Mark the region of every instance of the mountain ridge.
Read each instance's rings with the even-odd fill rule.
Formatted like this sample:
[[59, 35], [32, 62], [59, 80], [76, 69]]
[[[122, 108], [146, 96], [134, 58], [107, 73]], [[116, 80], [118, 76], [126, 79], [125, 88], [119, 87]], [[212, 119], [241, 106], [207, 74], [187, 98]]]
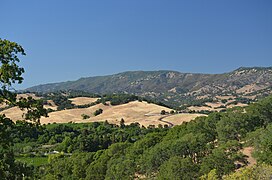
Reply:
[[205, 96], [212, 98], [217, 95], [221, 95], [240, 94], [244, 95], [252, 93], [268, 88], [267, 93], [270, 93], [272, 82], [272, 67], [242, 67], [230, 72], [219, 74], [191, 73], [183, 73], [176, 71], [167, 70], [151, 71], [128, 71], [111, 75], [80, 78], [79, 80], [46, 84], [35, 86], [26, 89], [26, 91], [37, 92], [49, 92], [71, 90], [79, 90], [97, 94], [118, 93], [122, 93], [135, 94], [141, 96], [156, 98], [163, 101], [176, 101], [180, 103], [182, 101], [174, 99], [190, 98], [195, 99], [200, 96]]

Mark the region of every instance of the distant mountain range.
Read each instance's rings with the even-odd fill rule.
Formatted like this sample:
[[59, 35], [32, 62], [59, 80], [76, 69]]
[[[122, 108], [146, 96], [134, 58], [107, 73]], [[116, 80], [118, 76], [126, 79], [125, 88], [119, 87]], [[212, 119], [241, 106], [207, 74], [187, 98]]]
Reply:
[[82, 78], [78, 80], [65, 82], [40, 85], [26, 89], [26, 91], [37, 92], [51, 92], [63, 90], [77, 90], [100, 94], [113, 93], [127, 93], [147, 97], [157, 98], [162, 101], [179, 104], [180, 103], [186, 103], [186, 100], [191, 99], [212, 98], [216, 96], [230, 95], [234, 95], [243, 97], [248, 96], [256, 96], [254, 97], [265, 95], [271, 93], [272, 81], [272, 67], [242, 67], [228, 73], [218, 74], [186, 73], [183, 73], [175, 71], [130, 71], [112, 75]]

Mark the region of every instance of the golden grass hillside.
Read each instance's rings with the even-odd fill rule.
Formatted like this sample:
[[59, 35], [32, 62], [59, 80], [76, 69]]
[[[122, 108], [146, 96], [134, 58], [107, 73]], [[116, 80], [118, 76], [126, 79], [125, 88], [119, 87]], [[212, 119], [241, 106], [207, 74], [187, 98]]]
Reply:
[[1, 114], [5, 114], [5, 116], [13, 120], [13, 121], [22, 120], [23, 120], [23, 113], [25, 113], [25, 111], [19, 110], [21, 109], [17, 107], [13, 107], [8, 109], [7, 109], [1, 112], [0, 113]]
[[[137, 122], [141, 125], [146, 126], [153, 125], [158, 126], [159, 124], [164, 125], [178, 125], [184, 122], [188, 122], [203, 114], [179, 114], [169, 115], [171, 114], [162, 115], [159, 113], [163, 110], [170, 113], [171, 109], [161, 106], [155, 104], [144, 102], [134, 101], [129, 103], [115, 106], [99, 104], [88, 108], [70, 109], [59, 111], [49, 113], [49, 118], [41, 117], [41, 124], [56, 123], [64, 123], [73, 122], [77, 123], [96, 122], [103, 121], [107, 120], [109, 123], [120, 124], [122, 117], [125, 121], [125, 124], [128, 124]], [[24, 111], [21, 111], [18, 107], [13, 107], [0, 112], [0, 114], [4, 114], [8, 117], [15, 121], [18, 120], [22, 120]], [[93, 102], [97, 101], [97, 98], [77, 97], [79, 98], [73, 98], [71, 99], [74, 104], [79, 105], [87, 104]], [[50, 99], [47, 103], [51, 105], [46, 105], [45, 108], [50, 108], [55, 110], [57, 107]], [[97, 116], [93, 115], [96, 110], [101, 109], [99, 108], [103, 109], [103, 113]], [[90, 118], [83, 120], [82, 115], [83, 114], [90, 116]]]
[[[71, 109], [54, 112], [49, 114], [49, 118], [42, 118], [41, 123], [45, 124], [54, 122], [58, 123], [77, 122], [75, 123], [88, 122], [103, 121], [107, 120], [111, 123], [119, 124], [120, 120], [123, 118], [126, 124], [131, 124], [129, 123], [137, 122], [144, 126], [153, 124], [157, 126], [160, 122], [159, 123], [158, 119], [161, 115], [160, 114], [161, 110], [171, 111], [171, 109], [156, 105], [143, 102], [134, 101], [129, 103], [115, 106], [109, 106], [101, 104], [96, 105], [88, 108], [76, 109]], [[97, 116], [92, 115], [99, 108], [103, 109], [103, 113]], [[90, 119], [83, 120], [82, 114], [90, 115]], [[153, 114], [152, 116], [148, 116], [145, 114]], [[165, 123], [160, 123], [163, 124]]]
[[69, 100], [73, 101], [72, 102], [72, 104], [77, 105], [84, 105], [92, 103], [97, 101], [99, 98], [82, 97], [78, 97], [74, 98], [70, 98]]
[[[152, 125], [158, 126], [159, 124], [166, 125], [170, 125], [166, 122], [163, 122], [158, 119], [163, 118], [171, 118], [168, 120], [173, 120], [174, 125], [180, 124], [185, 121], [189, 121], [200, 115], [190, 114], [186, 114], [186, 116], [182, 116], [179, 114], [168, 117], [170, 115], [162, 115], [159, 113], [163, 110], [170, 112], [171, 109], [157, 105], [145, 102], [134, 101], [129, 103], [115, 106], [108, 106], [101, 104], [96, 105], [88, 108], [76, 109], [71, 109], [54, 112], [50, 113], [48, 118], [42, 118], [41, 121], [42, 124], [54, 123], [54, 122], [58, 123], [77, 122], [75, 123], [92, 122], [103, 121], [107, 120], [110, 123], [119, 124], [122, 118], [125, 120], [125, 124], [128, 124], [136, 122], [140, 124], [145, 126]], [[103, 113], [97, 116], [92, 115], [99, 108], [103, 109]], [[83, 120], [81, 114], [85, 114], [90, 116], [90, 118]]]
[[197, 117], [202, 116], [206, 116], [208, 115], [200, 114], [196, 114], [184, 113], [180, 113], [182, 114], [177, 114], [169, 116], [164, 118], [163, 120], [166, 121], [170, 122], [175, 125], [179, 125], [183, 123], [184, 122], [188, 122], [196, 118]]
[[[23, 113], [24, 113], [26, 112], [21, 110], [17, 107], [13, 107], [2, 111], [1, 113], [0, 111], [0, 114], [5, 114], [6, 116], [7, 117], [15, 121], [18, 120], [22, 120], [23, 118]], [[17, 99], [21, 98], [25, 98], [32, 97], [34, 99], [40, 99], [40, 97], [37, 97], [35, 94], [31, 93], [26, 93], [22, 94], [17, 94]], [[4, 108], [8, 106], [7, 104], [3, 103], [4, 104], [0, 104], [0, 108]]]

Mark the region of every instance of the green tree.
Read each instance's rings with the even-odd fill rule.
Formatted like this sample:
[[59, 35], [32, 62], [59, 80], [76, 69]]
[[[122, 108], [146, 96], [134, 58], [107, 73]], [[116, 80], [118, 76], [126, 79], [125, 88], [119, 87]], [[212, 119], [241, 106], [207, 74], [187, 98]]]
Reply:
[[[108, 163], [117, 159], [124, 155], [125, 153], [126, 148], [130, 146], [130, 144], [128, 143], [116, 143], [112, 145], [106, 150], [104, 151], [97, 151], [95, 156], [97, 156], [97, 159], [96, 157], [93, 159], [96, 159], [87, 169], [86, 179], [105, 179], [107, 169], [111, 169], [109, 173], [116, 173], [116, 168], [118, 169], [118, 167], [113, 167], [108, 166]], [[112, 175], [108, 175], [111, 177], [112, 177]], [[118, 177], [120, 176], [118, 175], [117, 175]]]
[[161, 110], [161, 115], [165, 115], [166, 113], [166, 111], [165, 110]]
[[129, 179], [133, 180], [134, 179], [135, 169], [134, 171], [135, 165], [133, 161], [129, 159], [125, 159], [125, 157], [123, 156], [121, 157], [116, 159], [114, 158], [109, 161], [108, 165], [105, 179], [108, 180], [117, 180], [115, 179], [122, 180], [129, 180]]
[[85, 114], [81, 114], [81, 116], [83, 120], [91, 118], [90, 117], [90, 116]]
[[96, 116], [103, 113], [103, 109], [99, 109], [94, 112], [94, 116]]
[[253, 154], [255, 158], [256, 158], [258, 162], [266, 163], [267, 164], [272, 165], [272, 124], [270, 124], [265, 128], [260, 128], [253, 132], [248, 135], [249, 142], [253, 144], [254, 148], [255, 149]]
[[270, 94], [270, 96], [262, 100], [257, 103], [251, 105], [247, 108], [247, 112], [251, 117], [251, 121], [249, 122], [253, 125], [251, 126], [260, 126], [265, 127], [270, 123], [272, 122], [272, 97]]
[[158, 179], [163, 180], [186, 180], [195, 179], [198, 177], [198, 173], [199, 169], [197, 165], [193, 163], [191, 159], [189, 158], [182, 158], [178, 156], [174, 156], [170, 158], [170, 159], [160, 166], [159, 175], [158, 174]]
[[[24, 116], [25, 120], [30, 120], [39, 124], [39, 118], [42, 116], [47, 116], [46, 108], [45, 110], [41, 101], [30, 98], [21, 98], [17, 101], [17, 94], [13, 90], [14, 90], [12, 86], [15, 83], [22, 83], [23, 79], [22, 74], [24, 73], [24, 69], [17, 64], [20, 62], [19, 57], [26, 55], [23, 47], [14, 42], [9, 41], [0, 39], [0, 99], [0, 103], [15, 106], [17, 106], [22, 109], [26, 109], [27, 111]], [[11, 137], [11, 131], [14, 127], [14, 122], [13, 122], [3, 114], [0, 117], [0, 165], [0, 177], [3, 179], [20, 179], [24, 176], [29, 175], [29, 169], [23, 164], [15, 162], [14, 156], [12, 148], [13, 143], [13, 139]]]
[[201, 162], [201, 167], [200, 172], [203, 174], [208, 174], [211, 170], [216, 169], [219, 177], [221, 177], [225, 174], [227, 174], [234, 170], [235, 168], [234, 161], [231, 160], [223, 150], [215, 149], [212, 154], [209, 155], [204, 158], [202, 164]]
[[218, 123], [217, 122], [216, 128], [218, 135], [219, 140], [225, 142], [229, 140], [241, 140], [241, 138], [245, 137], [246, 133], [249, 131], [248, 126], [248, 121], [247, 123], [248, 117], [247, 119], [247, 114], [241, 112], [243, 111], [241, 110], [233, 112], [232, 111], [228, 112], [223, 115]]

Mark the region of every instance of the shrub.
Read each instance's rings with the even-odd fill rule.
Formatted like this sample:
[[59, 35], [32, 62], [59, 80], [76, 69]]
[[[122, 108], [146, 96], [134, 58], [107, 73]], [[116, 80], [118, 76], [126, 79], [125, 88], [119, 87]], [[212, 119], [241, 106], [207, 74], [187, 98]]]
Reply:
[[103, 110], [101, 109], [99, 109], [94, 112], [94, 116], [96, 116], [103, 113]]
[[83, 120], [91, 118], [90, 117], [90, 116], [85, 114], [81, 114], [81, 118], [82, 116]]

